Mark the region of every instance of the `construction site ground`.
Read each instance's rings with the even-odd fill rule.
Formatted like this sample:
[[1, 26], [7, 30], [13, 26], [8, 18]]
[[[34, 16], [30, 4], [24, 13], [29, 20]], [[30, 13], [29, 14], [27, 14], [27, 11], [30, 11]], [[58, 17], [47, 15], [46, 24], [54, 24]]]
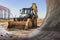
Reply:
[[[2, 28], [3, 28], [9, 32], [16, 35], [23, 34], [27, 34], [33, 32], [36, 28], [31, 29], [27, 30], [22, 30], [24, 29], [19, 30], [17, 29], [13, 30], [9, 30], [7, 29], [8, 25], [8, 22], [6, 21], [4, 22], [0, 22], [0, 26], [2, 26]], [[38, 20], [37, 24], [38, 22], [38, 26], [36, 27], [39, 27], [42, 23], [43, 22]]]

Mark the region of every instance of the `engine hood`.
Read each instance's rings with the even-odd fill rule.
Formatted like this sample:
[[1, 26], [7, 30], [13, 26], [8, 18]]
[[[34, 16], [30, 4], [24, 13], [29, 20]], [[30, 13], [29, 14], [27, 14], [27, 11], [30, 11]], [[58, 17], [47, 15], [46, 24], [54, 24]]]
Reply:
[[21, 19], [26, 18], [30, 15], [26, 14], [21, 14], [19, 18], [23, 18]]

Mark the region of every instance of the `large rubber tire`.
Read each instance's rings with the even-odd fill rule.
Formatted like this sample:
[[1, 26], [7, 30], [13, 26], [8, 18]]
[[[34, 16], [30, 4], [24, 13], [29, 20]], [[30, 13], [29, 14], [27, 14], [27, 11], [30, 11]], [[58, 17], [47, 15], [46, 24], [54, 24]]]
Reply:
[[36, 27], [37, 27], [37, 19], [34, 19], [33, 22], [33, 26]]
[[8, 29], [15, 28], [15, 26], [13, 25], [8, 25], [7, 29], [8, 27]]
[[9, 25], [8, 25], [7, 29], [8, 27], [8, 29], [12, 27]]

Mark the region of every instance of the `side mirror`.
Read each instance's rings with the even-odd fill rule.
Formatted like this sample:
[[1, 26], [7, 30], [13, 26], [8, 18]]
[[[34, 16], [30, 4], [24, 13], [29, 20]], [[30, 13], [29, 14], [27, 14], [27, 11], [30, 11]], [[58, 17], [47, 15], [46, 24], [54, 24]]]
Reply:
[[20, 12], [21, 14], [21, 9]]
[[20, 11], [21, 13], [21, 10]]

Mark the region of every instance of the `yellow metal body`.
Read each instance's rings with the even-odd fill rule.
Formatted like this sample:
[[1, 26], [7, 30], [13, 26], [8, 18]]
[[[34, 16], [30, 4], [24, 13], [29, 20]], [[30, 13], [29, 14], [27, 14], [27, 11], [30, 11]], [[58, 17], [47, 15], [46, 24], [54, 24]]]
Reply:
[[[9, 21], [8, 24], [9, 28], [8, 26], [9, 29], [11, 25], [12, 27], [12, 25], [17, 27], [17, 26], [21, 27], [20, 26], [22, 27], [23, 25], [25, 28], [26, 29], [27, 29], [33, 25], [33, 23], [31, 22], [34, 22], [34, 25], [37, 26], [37, 17], [38, 19], [37, 14], [37, 7], [35, 3], [33, 3], [31, 7], [34, 11], [34, 16], [32, 16], [32, 19], [30, 19], [26, 18], [29, 20], [25, 21], [24, 22], [25, 19], [21, 21], [15, 20], [17, 21]], [[29, 15], [25, 14], [22, 14], [22, 15], [27, 17]], [[36, 17], [36, 18], [35, 19], [35, 17]], [[32, 21], [32, 20], [33, 20], [34, 21]], [[22, 26], [21, 26], [21, 25], [22, 25]]]
[[35, 3], [32, 4], [32, 8], [34, 11], [36, 15], [37, 13], [37, 7]]
[[10, 21], [9, 24], [12, 25], [20, 25], [18, 26], [22, 25], [25, 26], [26, 22], [27, 21], [19, 21], [21, 22], [17, 21]]

